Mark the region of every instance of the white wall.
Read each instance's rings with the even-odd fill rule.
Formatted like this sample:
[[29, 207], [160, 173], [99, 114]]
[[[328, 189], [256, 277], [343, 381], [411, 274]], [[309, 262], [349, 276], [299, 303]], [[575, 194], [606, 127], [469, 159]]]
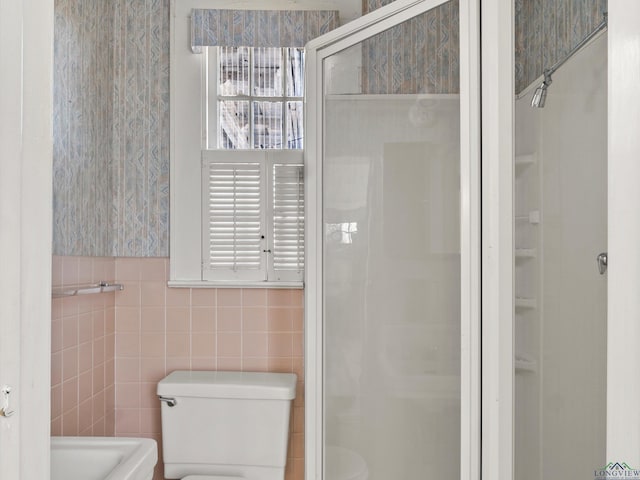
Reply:
[[[516, 198], [539, 196], [542, 222], [538, 227], [539, 251], [539, 284], [532, 287], [537, 292], [540, 315], [529, 317], [538, 324], [516, 324], [516, 344], [537, 345], [535, 354], [540, 374], [539, 383], [532, 375], [529, 386], [516, 382], [516, 467], [518, 480], [537, 477], [531, 474], [539, 460], [539, 478], [592, 478], [594, 469], [605, 466], [606, 376], [606, 276], [598, 275], [596, 256], [607, 249], [607, 51], [605, 34], [576, 55], [554, 74], [544, 109], [535, 111], [529, 107], [530, 93], [519, 100], [516, 109], [517, 152], [531, 148], [539, 152], [539, 192], [520, 192], [516, 182]], [[522, 431], [534, 419], [539, 416], [539, 427]], [[518, 458], [529, 463], [528, 468], [518, 469]]]

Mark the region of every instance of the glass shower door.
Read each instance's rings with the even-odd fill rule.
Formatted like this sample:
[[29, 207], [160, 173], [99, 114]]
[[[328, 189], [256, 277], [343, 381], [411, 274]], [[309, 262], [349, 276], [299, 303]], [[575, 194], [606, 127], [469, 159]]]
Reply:
[[458, 68], [458, 2], [451, 0], [325, 58], [321, 68], [324, 87], [322, 183], [323, 329], [324, 479], [371, 479], [458, 478], [460, 474], [460, 111]]

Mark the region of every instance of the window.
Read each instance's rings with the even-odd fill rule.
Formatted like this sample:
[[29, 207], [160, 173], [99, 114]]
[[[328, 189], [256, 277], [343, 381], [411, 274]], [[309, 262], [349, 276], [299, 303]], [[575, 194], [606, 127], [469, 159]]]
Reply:
[[302, 139], [303, 125], [303, 77], [304, 51], [298, 48], [209, 47], [205, 58], [207, 77], [207, 150], [202, 150], [202, 281], [222, 282], [302, 282], [304, 265], [304, 197]]
[[302, 9], [290, 10], [296, 2], [275, 0], [266, 11], [262, 0], [243, 0], [241, 10], [234, 1], [183, 0], [171, 3], [170, 74], [170, 221], [170, 286], [181, 287], [233, 286], [302, 287], [304, 262], [303, 127], [303, 95], [304, 44], [339, 25], [338, 12], [323, 10], [327, 3], [316, 0], [304, 1]]
[[208, 101], [210, 125], [213, 129], [209, 133], [208, 148], [235, 149], [303, 149], [303, 86], [304, 48], [209, 47], [207, 52], [209, 93], [214, 92], [215, 101]]

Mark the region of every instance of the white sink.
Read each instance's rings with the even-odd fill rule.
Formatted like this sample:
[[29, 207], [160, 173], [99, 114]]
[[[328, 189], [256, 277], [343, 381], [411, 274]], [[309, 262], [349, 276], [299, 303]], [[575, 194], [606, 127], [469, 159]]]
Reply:
[[51, 480], [151, 480], [153, 476], [153, 470], [158, 458], [156, 442], [151, 439], [115, 437], [51, 437]]

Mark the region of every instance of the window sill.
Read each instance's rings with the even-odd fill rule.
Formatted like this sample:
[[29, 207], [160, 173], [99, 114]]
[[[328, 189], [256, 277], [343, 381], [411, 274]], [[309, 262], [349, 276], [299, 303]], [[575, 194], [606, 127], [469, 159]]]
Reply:
[[170, 280], [168, 283], [168, 287], [173, 288], [257, 288], [280, 289], [304, 289], [304, 282], [267, 282], [225, 281], [205, 281], [195, 280], [191, 281], [175, 280]]

